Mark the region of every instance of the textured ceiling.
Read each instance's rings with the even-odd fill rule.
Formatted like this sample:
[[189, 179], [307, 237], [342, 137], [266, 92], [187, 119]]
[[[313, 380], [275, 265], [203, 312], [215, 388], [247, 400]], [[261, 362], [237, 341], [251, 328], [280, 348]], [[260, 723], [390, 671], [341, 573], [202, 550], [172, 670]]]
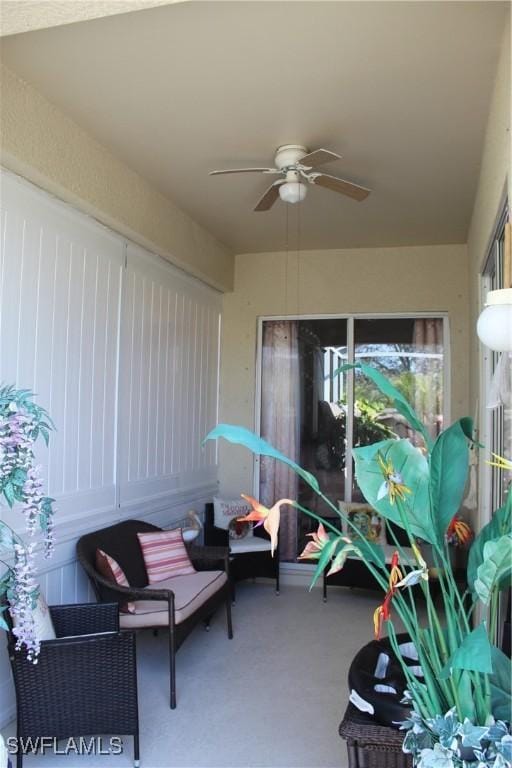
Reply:
[[3, 0], [0, 4], [0, 36], [14, 35], [30, 31], [63, 25], [101, 17], [140, 10], [181, 1], [179, 0], [78, 0], [13, 0]]
[[[493, 82], [507, 11], [505, 2], [195, 2], [168, 6], [19, 35], [3, 40], [3, 60], [116, 154], [238, 253], [296, 246], [299, 227], [301, 248], [323, 248], [465, 242], [472, 209]], [[269, 213], [252, 213], [252, 208], [268, 184], [268, 177], [253, 175], [208, 178], [209, 169], [271, 164], [276, 146], [298, 142], [310, 148], [325, 146], [344, 156], [325, 170], [374, 189], [367, 201], [358, 203], [321, 188], [312, 188], [301, 207], [278, 202]]]

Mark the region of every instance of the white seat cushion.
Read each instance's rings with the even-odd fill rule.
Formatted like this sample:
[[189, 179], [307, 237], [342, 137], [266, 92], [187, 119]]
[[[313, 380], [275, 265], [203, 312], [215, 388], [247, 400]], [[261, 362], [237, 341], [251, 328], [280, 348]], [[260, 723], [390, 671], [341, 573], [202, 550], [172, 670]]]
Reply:
[[[160, 582], [156, 585], [150, 585], [147, 589], [168, 589], [173, 591], [175, 596], [175, 623], [179, 624], [189, 617], [227, 582], [227, 577], [225, 571], [200, 571], [189, 575], [177, 576]], [[168, 626], [168, 605], [166, 601], [141, 600], [133, 602], [134, 614], [120, 614], [120, 626], [124, 629], [160, 626]]]
[[252, 552], [262, 552], [271, 550], [271, 544], [270, 540], [261, 538], [257, 536], [251, 536], [237, 540], [230, 540], [229, 542], [230, 554], [240, 554]]

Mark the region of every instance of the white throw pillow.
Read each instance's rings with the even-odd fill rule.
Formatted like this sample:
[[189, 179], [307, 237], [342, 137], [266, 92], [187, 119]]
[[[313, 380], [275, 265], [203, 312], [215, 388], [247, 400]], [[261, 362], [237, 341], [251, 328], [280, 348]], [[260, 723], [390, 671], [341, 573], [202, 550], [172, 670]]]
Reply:
[[[44, 596], [40, 593], [35, 607], [33, 610], [33, 618], [36, 637], [41, 641], [56, 639], [56, 635], [49, 609]], [[14, 614], [13, 617], [13, 625], [16, 627], [18, 623], [17, 618]]]
[[37, 637], [42, 641], [56, 639], [56, 635], [49, 608], [43, 595], [40, 593], [36, 606], [33, 613], [36, 632]]
[[[213, 500], [214, 506], [214, 523], [215, 527], [225, 530], [229, 530], [229, 525], [232, 519], [245, 516], [250, 512], [252, 508], [250, 504], [241, 498], [235, 499], [223, 499], [215, 496]], [[251, 529], [247, 535], [252, 537], [252, 525]]]

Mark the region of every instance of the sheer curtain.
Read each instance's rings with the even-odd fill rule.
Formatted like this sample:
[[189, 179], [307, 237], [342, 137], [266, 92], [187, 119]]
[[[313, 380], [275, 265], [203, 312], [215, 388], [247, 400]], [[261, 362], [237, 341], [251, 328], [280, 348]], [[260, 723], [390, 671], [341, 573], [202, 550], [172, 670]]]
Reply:
[[422, 355], [416, 358], [414, 385], [414, 406], [416, 410], [432, 437], [436, 437], [443, 428], [443, 318], [423, 318], [414, 320], [413, 341], [413, 351]]
[[[277, 320], [263, 322], [262, 366], [261, 429], [261, 436], [293, 460], [298, 461], [300, 441], [300, 380], [298, 330], [298, 321]], [[297, 476], [285, 465], [268, 457], [260, 458], [260, 501], [268, 507], [281, 498], [297, 498], [298, 488]], [[280, 539], [280, 560], [295, 560], [297, 543], [297, 513], [293, 507], [282, 507], [281, 512]]]

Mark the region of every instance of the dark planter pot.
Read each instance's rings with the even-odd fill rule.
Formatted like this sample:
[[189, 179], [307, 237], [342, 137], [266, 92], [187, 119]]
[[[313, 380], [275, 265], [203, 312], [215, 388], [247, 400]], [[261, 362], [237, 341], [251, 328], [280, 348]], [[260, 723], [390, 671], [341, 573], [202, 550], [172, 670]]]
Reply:
[[[382, 725], [398, 728], [398, 724], [408, 718], [411, 709], [402, 703], [406, 686], [406, 680], [400, 664], [396, 659], [389, 640], [386, 638], [381, 640], [375, 640], [367, 644], [356, 654], [349, 669], [348, 680], [350, 692], [350, 701], [359, 709], [366, 712]], [[408, 666], [415, 668], [418, 664], [414, 648], [407, 634], [399, 634], [397, 638], [402, 655]]]

